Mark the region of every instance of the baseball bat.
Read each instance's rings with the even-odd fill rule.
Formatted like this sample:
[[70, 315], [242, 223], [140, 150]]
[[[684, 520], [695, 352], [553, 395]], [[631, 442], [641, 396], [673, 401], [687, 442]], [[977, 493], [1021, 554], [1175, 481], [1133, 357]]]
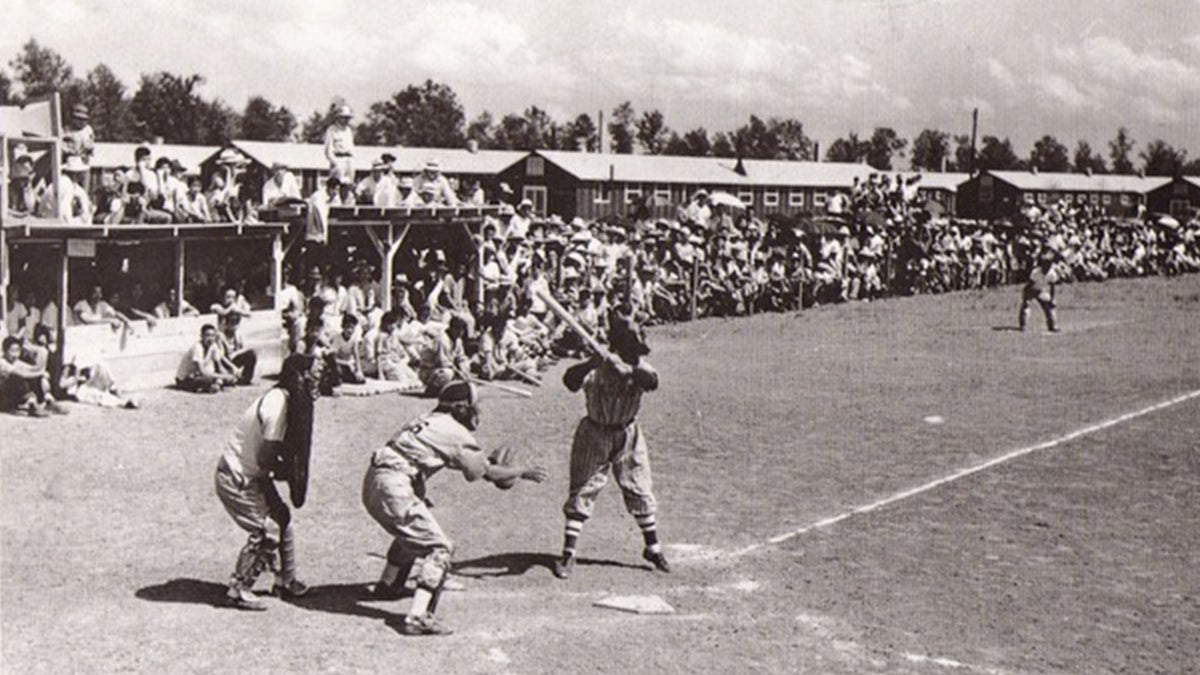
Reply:
[[490, 387], [526, 398], [532, 398], [532, 393], [526, 390], [516, 387], [471, 377], [466, 373], [455, 365], [451, 364], [452, 369], [465, 381], [474, 384]]
[[603, 358], [611, 358], [611, 354], [599, 342], [596, 338], [592, 335], [548, 292], [539, 289], [535, 291], [539, 298], [547, 305], [549, 309], [573, 330], [595, 353]]

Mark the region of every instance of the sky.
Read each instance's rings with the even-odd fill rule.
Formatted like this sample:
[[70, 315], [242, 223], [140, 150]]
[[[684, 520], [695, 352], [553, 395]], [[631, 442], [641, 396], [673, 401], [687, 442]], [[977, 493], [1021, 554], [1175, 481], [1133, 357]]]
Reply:
[[1140, 146], [1159, 137], [1200, 157], [1200, 0], [749, 0], [507, 1], [311, 0], [3, 0], [0, 55], [5, 64], [31, 36], [64, 55], [79, 75], [103, 61], [133, 90], [141, 74], [160, 70], [205, 76], [204, 95], [223, 99], [239, 110], [253, 94], [290, 107], [302, 119], [340, 95], [360, 111], [408, 85], [431, 78], [455, 89], [469, 119], [486, 109], [496, 117], [537, 104], [562, 122], [584, 111], [594, 116], [630, 99], [636, 111], [661, 109], [671, 129], [730, 130], [754, 115], [798, 118], [823, 148], [852, 130], [866, 137], [875, 126], [890, 126], [910, 139], [926, 127], [969, 134], [972, 109], [980, 109], [980, 135], [1010, 136], [1018, 153], [1025, 156], [1036, 139], [1049, 132], [1071, 148], [1081, 138], [1100, 150], [1123, 124]]

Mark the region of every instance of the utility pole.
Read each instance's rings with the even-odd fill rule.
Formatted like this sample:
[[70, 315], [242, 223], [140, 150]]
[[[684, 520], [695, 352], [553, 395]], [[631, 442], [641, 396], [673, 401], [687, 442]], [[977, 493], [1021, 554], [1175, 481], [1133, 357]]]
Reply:
[[974, 107], [972, 118], [971, 148], [970, 165], [970, 169], [969, 173], [973, 175], [975, 173], [976, 163], [976, 145], [978, 126], [978, 121], [979, 109]]

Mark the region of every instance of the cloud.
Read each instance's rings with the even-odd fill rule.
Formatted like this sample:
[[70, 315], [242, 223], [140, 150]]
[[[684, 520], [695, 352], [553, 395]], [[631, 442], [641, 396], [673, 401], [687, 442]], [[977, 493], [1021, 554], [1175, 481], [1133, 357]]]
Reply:
[[998, 60], [990, 56], [987, 61], [988, 71], [996, 81], [1006, 88], [1010, 89], [1016, 86], [1016, 78], [1008, 67]]
[[1093, 83], [1092, 87], [1102, 94], [1104, 104], [1121, 104], [1133, 99], [1151, 100], [1157, 105], [1170, 107], [1177, 112], [1200, 103], [1200, 67], [1150, 50], [1137, 51], [1118, 39], [1106, 36], [1093, 36], [1074, 46], [1056, 48], [1053, 53], [1057, 61], [1069, 69], [1075, 81]]
[[938, 106], [945, 111], [952, 114], [969, 113], [976, 109], [986, 118], [995, 116], [995, 107], [988, 100], [974, 96], [966, 96], [958, 98], [953, 98], [943, 97], [938, 100]]
[[1093, 104], [1092, 99], [1078, 88], [1070, 81], [1063, 77], [1058, 75], [1042, 73], [1033, 79], [1033, 83], [1037, 90], [1059, 103], [1071, 108], [1080, 108], [1089, 106]]

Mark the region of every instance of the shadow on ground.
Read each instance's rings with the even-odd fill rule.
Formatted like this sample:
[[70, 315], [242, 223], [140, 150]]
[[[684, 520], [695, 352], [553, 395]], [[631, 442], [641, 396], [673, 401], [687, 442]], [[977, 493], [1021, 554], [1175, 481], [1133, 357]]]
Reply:
[[[467, 578], [481, 578], [515, 576], [522, 576], [535, 567], [540, 567], [552, 572], [557, 557], [546, 553], [517, 552], [490, 555], [453, 563], [453, 574]], [[631, 564], [610, 560], [578, 558], [576, 564], [580, 566], [592, 566], [615, 567], [640, 570], [650, 570], [650, 566]]]
[[140, 599], [155, 602], [180, 603], [206, 605], [219, 608], [228, 607], [225, 601], [227, 586], [209, 581], [184, 578], [176, 578], [161, 584], [147, 586], [136, 591], [134, 596]]

